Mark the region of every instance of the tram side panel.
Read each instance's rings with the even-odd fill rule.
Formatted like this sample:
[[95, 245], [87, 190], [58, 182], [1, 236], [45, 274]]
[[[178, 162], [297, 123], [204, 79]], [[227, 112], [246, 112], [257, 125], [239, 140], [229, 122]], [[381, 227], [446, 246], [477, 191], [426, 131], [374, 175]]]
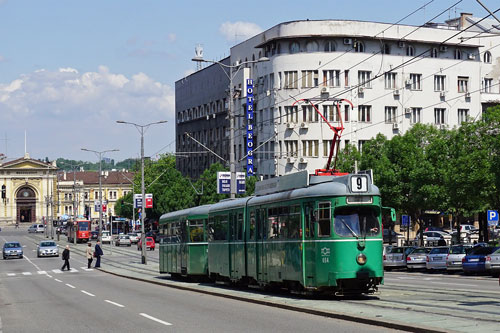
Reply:
[[208, 253], [208, 270], [211, 277], [217, 278], [217, 276], [228, 277], [230, 276], [229, 238], [229, 215], [226, 213], [215, 213], [209, 220], [209, 230]]

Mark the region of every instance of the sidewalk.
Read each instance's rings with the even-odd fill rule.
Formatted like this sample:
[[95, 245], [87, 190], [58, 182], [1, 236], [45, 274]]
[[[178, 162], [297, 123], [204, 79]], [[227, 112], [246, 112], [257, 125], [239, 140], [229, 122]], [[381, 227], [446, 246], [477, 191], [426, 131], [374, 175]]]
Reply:
[[[167, 274], [159, 274], [159, 264], [149, 259], [147, 266], [142, 264], [139, 252], [135, 258], [114, 252], [110, 255], [109, 246], [104, 245], [105, 255], [101, 259], [102, 271], [114, 275], [173, 288], [201, 293], [296, 311], [384, 327], [413, 332], [489, 332], [500, 331], [500, 321], [492, 320], [461, 318], [460, 314], [446, 313], [431, 313], [422, 308], [414, 308], [410, 309], [384, 300], [384, 289], [381, 294], [374, 297], [358, 299], [328, 298], [315, 298], [290, 294], [277, 294], [265, 293], [259, 290], [246, 289], [219, 285], [209, 283], [187, 282], [175, 280], [171, 280]], [[85, 256], [85, 244], [71, 245], [73, 253]], [[66, 237], [61, 237], [60, 246], [67, 244]], [[40, 239], [45, 237], [38, 235]]]

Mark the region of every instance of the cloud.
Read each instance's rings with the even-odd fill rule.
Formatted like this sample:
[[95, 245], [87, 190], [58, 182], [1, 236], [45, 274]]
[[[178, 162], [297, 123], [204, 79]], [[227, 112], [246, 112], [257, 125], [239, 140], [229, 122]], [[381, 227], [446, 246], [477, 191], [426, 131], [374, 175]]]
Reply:
[[264, 30], [254, 23], [248, 22], [236, 21], [238, 22], [226, 22], [221, 25], [218, 31], [229, 41], [242, 41], [249, 38], [254, 36]]
[[177, 39], [177, 35], [174, 33], [169, 33], [167, 37], [170, 42], [175, 42]]
[[[118, 145], [128, 141], [132, 137], [129, 147], [139, 140], [135, 135], [123, 136], [118, 134], [125, 130], [115, 123], [116, 119], [141, 123], [150, 121], [168, 120], [173, 129], [175, 115], [174, 91], [170, 86], [154, 80], [144, 73], [139, 73], [129, 76], [112, 72], [105, 66], [99, 66], [97, 71], [80, 73], [76, 68], [61, 68], [57, 70], [42, 69], [23, 75], [9, 83], [0, 83], [0, 122], [6, 128], [16, 132], [28, 127], [37, 137], [38, 150], [48, 150], [43, 156], [59, 157], [64, 156], [71, 156], [71, 152], [75, 150], [73, 141], [78, 142], [78, 146], [95, 143], [96, 149], [113, 142]], [[127, 127], [127, 134], [137, 134]], [[170, 129], [168, 136], [173, 137], [175, 132]], [[166, 139], [157, 136], [156, 141]], [[164, 146], [166, 141], [160, 141]]]
[[[6, 61], [5, 56], [4, 58], [1, 54], [0, 57], [0, 62], [2, 62]], [[0, 3], [1, 5], [1, 1]]]

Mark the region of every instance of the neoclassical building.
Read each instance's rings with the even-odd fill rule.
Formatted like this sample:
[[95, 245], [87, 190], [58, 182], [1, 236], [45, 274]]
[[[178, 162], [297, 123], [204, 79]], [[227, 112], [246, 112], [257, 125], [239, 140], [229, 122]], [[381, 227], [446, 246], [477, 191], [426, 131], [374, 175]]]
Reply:
[[54, 162], [47, 163], [31, 158], [27, 152], [24, 157], [3, 163], [0, 163], [1, 202], [0, 207], [0, 222], [13, 222], [18, 221], [24, 223], [38, 222], [42, 220], [44, 216], [50, 215], [55, 216], [56, 208], [47, 204], [50, 197], [55, 197], [57, 192], [57, 167]]

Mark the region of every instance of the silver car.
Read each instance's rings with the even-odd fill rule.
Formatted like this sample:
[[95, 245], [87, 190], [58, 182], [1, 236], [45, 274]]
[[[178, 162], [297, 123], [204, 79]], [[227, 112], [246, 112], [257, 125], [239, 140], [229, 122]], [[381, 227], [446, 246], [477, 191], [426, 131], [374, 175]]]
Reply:
[[125, 245], [130, 247], [131, 245], [131, 240], [129, 235], [120, 235], [116, 238], [115, 243], [115, 245], [118, 246]]
[[468, 250], [472, 248], [472, 245], [467, 245], [462, 244], [458, 245], [454, 245], [450, 247], [447, 258], [446, 259], [446, 270], [449, 272], [457, 271], [461, 271], [463, 269], [462, 266], [462, 260], [465, 256], [466, 255]]
[[486, 270], [490, 272], [493, 276], [498, 276], [500, 273], [500, 249], [499, 249], [494, 252], [486, 257], [485, 266]]
[[414, 247], [387, 247], [385, 253], [383, 257], [383, 265], [385, 269], [388, 269], [402, 267], [406, 267], [406, 256], [413, 251]]
[[406, 264], [408, 269], [406, 270], [411, 271], [415, 269], [425, 269], [426, 267], [426, 261], [427, 255], [431, 250], [431, 248], [428, 248], [421, 247], [417, 248], [411, 253], [407, 256]]
[[50, 256], [59, 256], [59, 249], [57, 245], [54, 241], [41, 241], [39, 245], [37, 247], [37, 257]]
[[435, 247], [430, 251], [426, 258], [426, 269], [429, 270], [445, 270], [446, 268], [446, 259], [449, 251], [449, 247]]
[[132, 244], [137, 244], [139, 240], [139, 237], [137, 233], [130, 233], [128, 234], [130, 238]]

